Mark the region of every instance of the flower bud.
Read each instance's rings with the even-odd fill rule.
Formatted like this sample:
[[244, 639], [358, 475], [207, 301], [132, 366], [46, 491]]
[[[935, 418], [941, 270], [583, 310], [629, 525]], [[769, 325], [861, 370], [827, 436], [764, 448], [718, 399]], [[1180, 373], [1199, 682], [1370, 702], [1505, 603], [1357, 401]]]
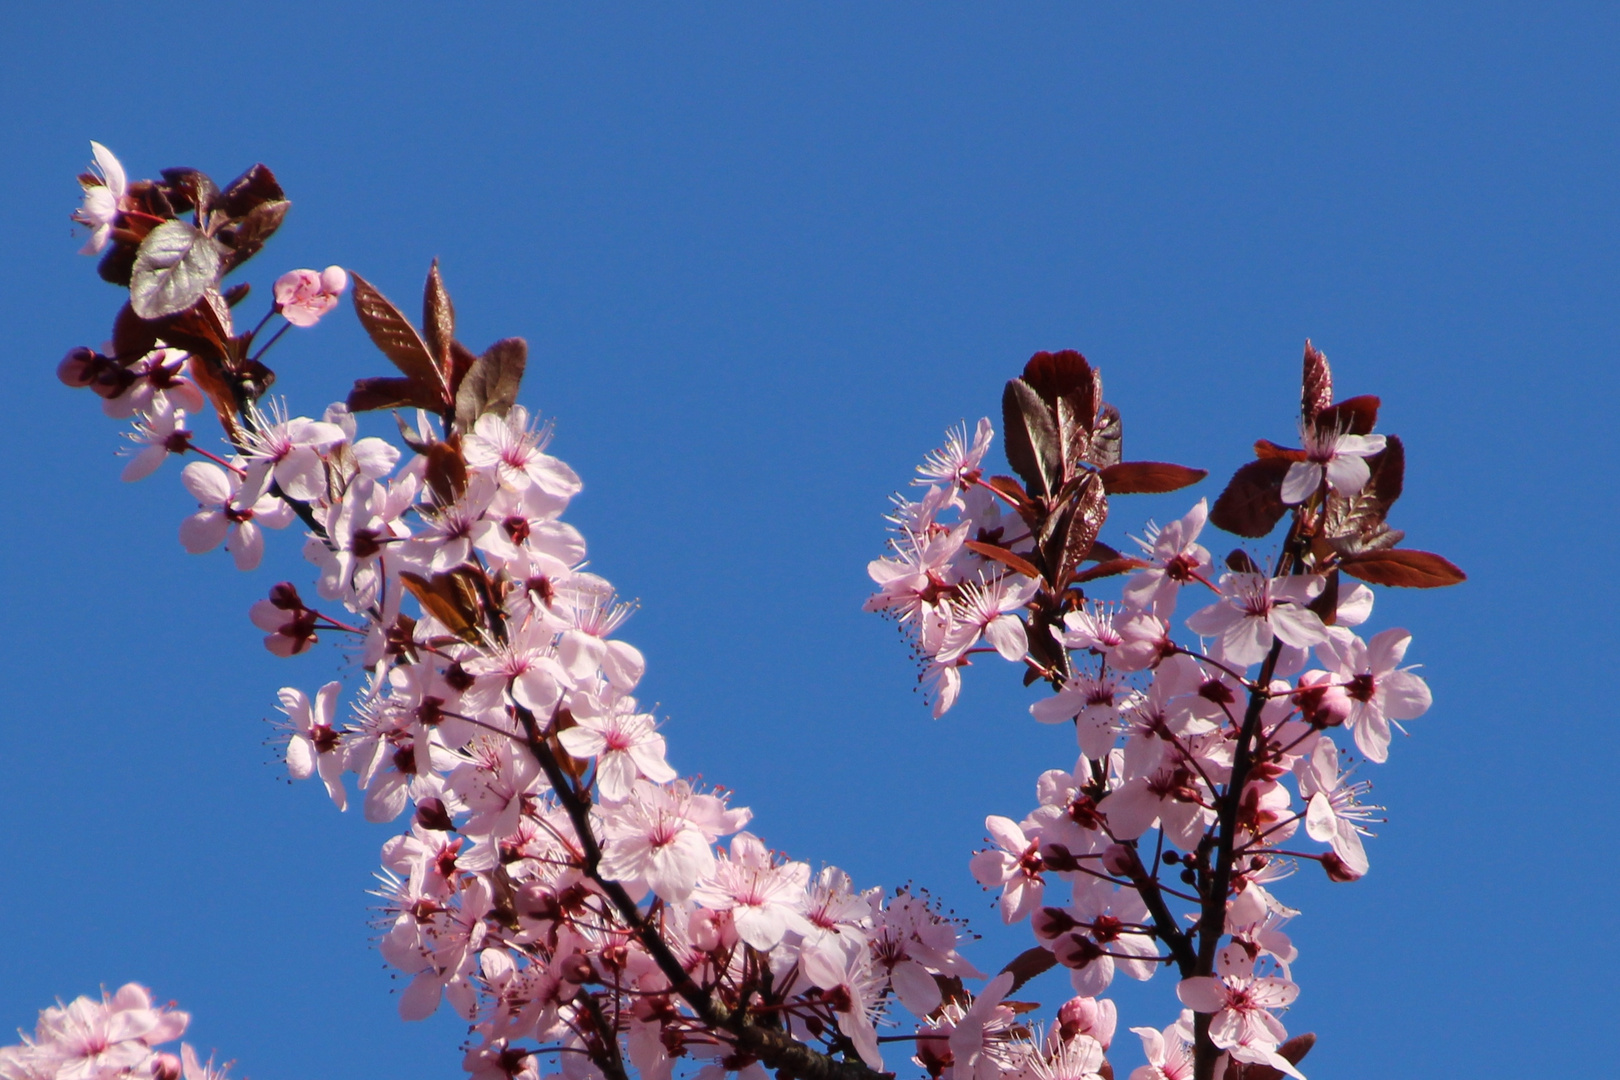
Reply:
[[1133, 851], [1124, 845], [1111, 843], [1103, 852], [1102, 861], [1105, 871], [1113, 875], [1124, 877], [1132, 877], [1139, 864]]
[[1339, 856], [1332, 852], [1327, 852], [1320, 858], [1324, 870], [1331, 881], [1340, 883], [1358, 880], [1363, 875], [1352, 870]]
[[89, 386], [95, 379], [98, 368], [107, 360], [87, 347], [78, 347], [68, 352], [59, 364], [57, 374], [60, 381], [69, 387], [80, 388]]
[[1037, 938], [1044, 942], [1049, 942], [1074, 929], [1077, 924], [1076, 920], [1064, 909], [1052, 907], [1043, 907], [1033, 914], [1031, 922], [1032, 929]]
[[1080, 1035], [1087, 1035], [1095, 1039], [1105, 1050], [1110, 1046], [1117, 1024], [1117, 1009], [1111, 1000], [1100, 1000], [1090, 997], [1074, 997], [1060, 1007], [1057, 1018], [1059, 1035], [1066, 1042]]

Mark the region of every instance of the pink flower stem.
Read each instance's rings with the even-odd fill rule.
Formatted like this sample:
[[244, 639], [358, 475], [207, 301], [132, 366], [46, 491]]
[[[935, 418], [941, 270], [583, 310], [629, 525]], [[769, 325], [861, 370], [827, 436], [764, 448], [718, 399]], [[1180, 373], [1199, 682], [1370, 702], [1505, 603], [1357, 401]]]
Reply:
[[291, 327], [292, 323], [284, 323], [272, 336], [259, 351], [258, 353], [250, 358], [250, 362], [260, 362], [262, 358], [269, 350], [287, 331]]

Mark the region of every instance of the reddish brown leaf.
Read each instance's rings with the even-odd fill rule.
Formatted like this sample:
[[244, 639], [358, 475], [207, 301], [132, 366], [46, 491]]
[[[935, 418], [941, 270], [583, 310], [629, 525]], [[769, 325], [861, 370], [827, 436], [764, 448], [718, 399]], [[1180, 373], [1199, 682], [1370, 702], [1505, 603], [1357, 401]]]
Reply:
[[1150, 564], [1144, 560], [1128, 557], [1105, 560], [1075, 576], [1073, 580], [1078, 584], [1131, 571], [1148, 567]]
[[1178, 490], [1199, 482], [1208, 475], [1206, 470], [1196, 469], [1173, 464], [1156, 462], [1123, 462], [1103, 468], [1099, 474], [1109, 494], [1162, 493]]
[[219, 230], [215, 237], [229, 249], [225, 257], [227, 271], [240, 266], [258, 252], [281, 225], [291, 205], [289, 201], [283, 199], [264, 202], [255, 206], [240, 220]]
[[1063, 476], [1073, 475], [1074, 465], [1088, 457], [1099, 402], [1100, 383], [1090, 365], [1080, 353], [1070, 349], [1055, 353], [1037, 352], [1025, 366], [1023, 378], [1046, 404], [1055, 417]]
[[1316, 417], [1315, 426], [1324, 430], [1342, 431], [1354, 435], [1364, 435], [1370, 433], [1375, 426], [1381, 401], [1377, 396], [1363, 395], [1348, 399], [1320, 412]]
[[114, 358], [126, 364], [142, 358], [154, 349], [158, 340], [154, 324], [135, 315], [130, 304], [126, 301], [115, 319], [111, 336]]
[[1059, 352], [1036, 352], [1024, 367], [1022, 377], [1044, 401], [1054, 406], [1060, 398], [1068, 398], [1076, 416], [1089, 428], [1100, 401], [1093, 397], [1095, 386], [1092, 367], [1078, 351], [1064, 350]]
[[219, 188], [208, 175], [195, 168], [163, 168], [164, 188], [171, 205], [178, 214], [195, 209], [205, 215], [219, 196]]
[[401, 580], [426, 611], [453, 633], [464, 640], [477, 641], [478, 635], [479, 606], [475, 589], [465, 577], [454, 572], [434, 574], [430, 580], [410, 571], [401, 571]]
[[1247, 463], [1236, 472], [1210, 512], [1209, 522], [1226, 531], [1249, 538], [1258, 538], [1268, 535], [1287, 510], [1280, 497], [1281, 483], [1288, 470], [1289, 462], [1279, 459], [1267, 459]]
[[421, 406], [437, 410], [449, 402], [449, 395], [440, 371], [421, 336], [397, 308], [357, 273], [351, 273], [353, 284], [353, 302], [358, 317], [374, 343], [408, 379], [419, 385], [416, 399], [432, 399], [435, 403], [431, 406]]
[[1088, 559], [1101, 562], [1116, 559], [1123, 558], [1122, 553], [1108, 544], [1101, 541], [1095, 541], [1089, 554]]
[[965, 541], [964, 546], [982, 556], [1004, 564], [1019, 573], [1038, 580], [1042, 577], [1041, 571], [1026, 559], [1007, 549], [996, 545], [979, 541]]
[[215, 209], [222, 211], [226, 216], [235, 219], [242, 219], [255, 207], [263, 203], [285, 200], [285, 194], [271, 170], [262, 164], [256, 164], [228, 184], [215, 202]]
[[527, 347], [522, 338], [510, 338], [495, 342], [481, 357], [477, 357], [456, 390], [456, 429], [463, 432], [471, 431], [479, 416], [487, 413], [504, 417], [516, 400], [526, 365]]
[[1343, 559], [1340, 566], [1344, 573], [1371, 583], [1398, 587], [1429, 588], [1449, 586], [1466, 580], [1466, 574], [1442, 556], [1429, 552], [1399, 549], [1368, 552]]
[[1023, 479], [1026, 489], [1035, 495], [1050, 495], [1056, 487], [1060, 478], [1061, 453], [1053, 413], [1029, 384], [1020, 379], [1012, 379], [1005, 386], [1002, 405], [1006, 457], [1013, 470]]
[[1105, 468], [1118, 463], [1122, 460], [1122, 424], [1119, 412], [1114, 406], [1104, 403], [1101, 407], [1086, 460], [1098, 468]]
[[1332, 406], [1333, 394], [1331, 372], [1326, 357], [1307, 340], [1304, 351], [1302, 389], [1302, 415], [1307, 422], [1314, 422], [1319, 412]]
[[433, 393], [414, 380], [400, 377], [377, 377], [357, 380], [347, 397], [347, 404], [351, 412], [407, 407], [437, 410], [442, 404]]
[[449, 505], [462, 495], [466, 489], [468, 476], [465, 464], [457, 448], [449, 442], [439, 441], [429, 446], [424, 455], [427, 459], [425, 481], [439, 506]]
[[207, 289], [196, 302], [183, 311], [151, 322], [152, 330], [168, 344], [217, 361], [229, 369], [235, 369], [238, 354], [232, 339], [233, 323], [229, 308], [221, 294], [213, 289]]
[[455, 318], [453, 305], [443, 284], [436, 257], [431, 264], [424, 288], [423, 309], [423, 336], [431, 356], [448, 385], [450, 381], [447, 375], [452, 369], [450, 354], [454, 333]]
[[1230, 552], [1224, 561], [1227, 568], [1237, 573], [1256, 574], [1262, 573], [1261, 569], [1255, 562], [1248, 552], [1239, 548]]
[[1070, 516], [1058, 565], [1058, 578], [1052, 584], [1058, 589], [1064, 588], [1073, 572], [1089, 554], [1107, 516], [1107, 496], [1103, 485], [1095, 478], [1088, 478]]
[[1281, 446], [1266, 440], [1262, 439], [1255, 442], [1254, 449], [1257, 459], [1263, 460], [1306, 461], [1307, 457], [1305, 451]]
[[1402, 495], [1404, 480], [1404, 445], [1398, 436], [1389, 434], [1386, 438], [1385, 449], [1367, 459], [1370, 471], [1370, 478], [1364, 490], [1379, 502], [1387, 515], [1388, 508]]
[[983, 482], [1015, 508], [1028, 505], [1030, 501], [1028, 496], [1018, 481], [1011, 477], [997, 475], [987, 479]]

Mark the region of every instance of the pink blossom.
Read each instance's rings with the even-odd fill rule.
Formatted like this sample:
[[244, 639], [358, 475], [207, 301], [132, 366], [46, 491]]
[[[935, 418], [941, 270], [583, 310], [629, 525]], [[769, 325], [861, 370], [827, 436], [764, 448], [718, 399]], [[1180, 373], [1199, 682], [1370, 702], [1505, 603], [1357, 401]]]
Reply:
[[252, 423], [246, 426], [242, 440], [242, 455], [251, 464], [261, 464], [271, 469], [274, 480], [285, 493], [292, 498], [309, 501], [326, 495], [327, 488], [322, 466], [322, 454], [347, 438], [339, 425], [303, 417], [287, 418], [284, 401], [272, 400], [267, 410], [261, 410], [256, 404], [252, 409]]
[[91, 234], [80, 254], [95, 254], [101, 252], [107, 243], [124, 207], [127, 190], [127, 179], [125, 171], [118, 159], [102, 144], [92, 141], [91, 145], [94, 158], [94, 167], [100, 175], [99, 182], [81, 182], [84, 190], [83, 203], [72, 219], [91, 228]]
[[137, 449], [121, 473], [121, 479], [127, 482], [140, 480], [154, 472], [170, 454], [178, 454], [190, 449], [191, 432], [184, 427], [186, 414], [184, 409], [171, 407], [151, 413], [138, 413], [134, 431], [126, 434]]
[[746, 823], [747, 811], [728, 811], [712, 796], [696, 794], [682, 782], [660, 787], [644, 779], [633, 783], [631, 796], [620, 805], [603, 810], [605, 839], [601, 869], [603, 875], [641, 892], [649, 889], [667, 902], [685, 901], [701, 881], [713, 873], [716, 861], [711, 845], [718, 835], [733, 832]]
[[1302, 429], [1306, 460], [1293, 462], [1285, 475], [1281, 490], [1281, 501], [1290, 505], [1304, 502], [1317, 492], [1324, 480], [1338, 494], [1349, 497], [1360, 493], [1370, 477], [1370, 469], [1364, 459], [1385, 449], [1386, 439], [1381, 435], [1352, 435], [1307, 424]]
[[1318, 649], [1324, 661], [1334, 667], [1334, 678], [1343, 684], [1352, 703], [1346, 725], [1352, 729], [1358, 749], [1370, 760], [1381, 763], [1387, 760], [1392, 721], [1415, 719], [1427, 711], [1433, 701], [1427, 684], [1410, 669], [1399, 667], [1412, 638], [1405, 629], [1393, 628], [1384, 630], [1365, 643], [1352, 635], [1335, 635]]
[[760, 839], [746, 832], [737, 834], [730, 843], [730, 855], [719, 858], [712, 874], [692, 894], [693, 901], [711, 911], [729, 911], [739, 940], [765, 952], [777, 946], [789, 931], [805, 934], [814, 930], [803, 914], [810, 867], [802, 862], [774, 863]]
[[224, 541], [239, 570], [248, 571], [257, 568], [263, 555], [264, 538], [261, 526], [279, 529], [293, 522], [292, 510], [284, 501], [263, 492], [269, 475], [267, 469], [252, 470], [246, 478], [234, 471], [229, 472], [209, 462], [199, 461], [188, 464], [181, 474], [182, 483], [199, 502], [200, 510], [183, 522], [180, 531], [181, 544], [192, 554], [206, 553]]
[[1151, 565], [1132, 576], [1122, 590], [1122, 598], [1127, 605], [1138, 610], [1150, 611], [1161, 618], [1167, 618], [1174, 609], [1180, 586], [1208, 575], [1212, 563], [1210, 552], [1195, 542], [1208, 517], [1207, 501], [1201, 499], [1184, 517], [1160, 529], [1150, 524], [1145, 541], [1137, 541]]
[[970, 444], [965, 425], [947, 430], [945, 446], [929, 452], [923, 465], [918, 467], [919, 478], [912, 482], [924, 485], [937, 482], [961, 489], [971, 487], [981, 476], [980, 465], [993, 437], [993, 428], [988, 418], [980, 418]]
[[936, 658], [943, 662], [958, 659], [983, 637], [1005, 660], [1020, 662], [1029, 648], [1024, 623], [1016, 613], [1024, 608], [1041, 584], [1037, 580], [1012, 574], [993, 580], [964, 583], [960, 588], [959, 598], [953, 604], [954, 623], [946, 635]]
[[1129, 1029], [1141, 1038], [1148, 1064], [1139, 1067], [1130, 1074], [1129, 1080], [1191, 1080], [1194, 1074], [1194, 1058], [1192, 1050], [1192, 1012], [1183, 1012], [1182, 1018], [1162, 1031], [1147, 1027], [1134, 1027]]
[[1195, 976], [1182, 981], [1176, 990], [1182, 1002], [1197, 1012], [1211, 1015], [1210, 1036], [1216, 1046], [1225, 1049], [1244, 1048], [1261, 1052], [1262, 1061], [1297, 1077], [1301, 1075], [1274, 1051], [1287, 1036], [1286, 1029], [1272, 1012], [1289, 1006], [1298, 995], [1298, 986], [1285, 978], [1273, 976], [1254, 976], [1252, 962], [1242, 950], [1222, 950], [1219, 976]]
[[1360, 804], [1358, 799], [1371, 788], [1368, 782], [1345, 783], [1345, 777], [1340, 774], [1337, 748], [1331, 740], [1324, 737], [1317, 742], [1316, 747], [1300, 774], [1300, 795], [1308, 801], [1305, 819], [1307, 834], [1316, 841], [1328, 843], [1349, 873], [1358, 878], [1366, 874], [1369, 864], [1360, 836], [1370, 835], [1364, 823], [1374, 820], [1373, 812], [1381, 808]]
[[1289, 645], [1303, 648], [1326, 642], [1328, 635], [1319, 617], [1305, 606], [1324, 590], [1324, 579], [1316, 575], [1296, 575], [1273, 578], [1251, 573], [1227, 573], [1220, 581], [1222, 600], [1191, 615], [1186, 625], [1201, 636], [1218, 638], [1223, 658], [1243, 666], [1259, 663], [1266, 657], [1275, 637]]
[[999, 850], [981, 850], [971, 859], [970, 868], [975, 880], [987, 888], [999, 886], [1003, 889], [998, 906], [1004, 922], [1010, 924], [1020, 921], [1041, 904], [1044, 888], [1043, 869], [1038, 840], [1031, 840], [1018, 825], [1005, 817], [991, 815], [984, 821], [990, 840], [998, 845]]
[[335, 704], [342, 687], [339, 682], [329, 682], [321, 688], [313, 702], [299, 689], [286, 686], [279, 691], [281, 708], [287, 717], [288, 739], [286, 758], [289, 775], [294, 779], [305, 779], [317, 772], [339, 811], [346, 809], [346, 794], [341, 778], [346, 763], [340, 735], [333, 725]]
[[882, 1071], [884, 1067], [871, 1014], [881, 993], [881, 981], [873, 971], [866, 950], [856, 950], [850, 953], [807, 952], [803, 955], [802, 966], [805, 977], [822, 991], [833, 1012], [840, 1031], [851, 1041], [861, 1059], [869, 1068]]
[[531, 431], [527, 411], [521, 406], [513, 406], [504, 418], [488, 412], [479, 417], [472, 432], [463, 441], [463, 454], [468, 465], [475, 468], [495, 470], [503, 486], [520, 491], [533, 484], [549, 495], [560, 498], [570, 498], [581, 490], [582, 485], [573, 470], [563, 462], [543, 452], [550, 439], [550, 426]]
[[318, 273], [308, 269], [292, 270], [279, 277], [274, 284], [273, 293], [278, 309], [289, 324], [303, 328], [314, 326], [325, 314], [335, 308], [348, 283], [348, 276], [344, 269], [334, 265]]
[[[614, 709], [594, 714], [584, 713], [577, 706], [573, 712], [576, 725], [558, 733], [558, 739], [569, 753], [577, 758], [597, 758], [597, 785], [604, 799], [617, 802], [630, 796], [633, 783], [639, 776], [658, 784], [674, 780], [677, 774], [665, 759], [665, 739], [657, 733], [653, 716], [620, 710], [616, 705]], [[632, 710], [635, 704], [632, 698], [627, 704]]]

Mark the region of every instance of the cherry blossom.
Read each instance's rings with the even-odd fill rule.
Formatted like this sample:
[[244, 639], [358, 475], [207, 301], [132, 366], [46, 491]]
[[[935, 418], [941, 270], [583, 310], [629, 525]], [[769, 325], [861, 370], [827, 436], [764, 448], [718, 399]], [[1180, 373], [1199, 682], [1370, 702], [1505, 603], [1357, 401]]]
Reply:
[[124, 207], [127, 185], [126, 173], [118, 159], [102, 144], [91, 141], [95, 169], [100, 176], [83, 181], [84, 197], [83, 206], [72, 215], [74, 220], [91, 228], [91, 234], [80, 254], [98, 254], [105, 247]]
[[1409, 668], [1400, 668], [1412, 636], [1403, 629], [1393, 628], [1381, 632], [1365, 643], [1355, 636], [1333, 637], [1318, 648], [1319, 655], [1334, 667], [1333, 677], [1342, 682], [1351, 703], [1346, 724], [1353, 732], [1358, 749], [1372, 762], [1387, 761], [1391, 723], [1423, 716], [1433, 701], [1427, 684]]
[[1275, 637], [1289, 645], [1302, 648], [1320, 644], [1329, 637], [1319, 617], [1305, 606], [1323, 591], [1324, 583], [1320, 577], [1304, 575], [1273, 578], [1251, 573], [1228, 573], [1220, 581], [1222, 600], [1197, 612], [1186, 621], [1189, 628], [1201, 635], [1218, 639], [1223, 657], [1237, 664], [1248, 665], [1263, 661]]
[[180, 537], [183, 546], [192, 554], [206, 553], [224, 542], [239, 570], [251, 571], [259, 565], [265, 548], [262, 527], [280, 529], [292, 523], [294, 513], [285, 502], [264, 492], [269, 470], [260, 468], [245, 476], [234, 470], [229, 472], [209, 462], [191, 462], [182, 472], [182, 483], [199, 502], [200, 510], [182, 523]]
[[336, 306], [348, 283], [348, 275], [341, 266], [330, 266], [320, 272], [306, 269], [292, 270], [280, 276], [273, 285], [273, 292], [278, 309], [288, 323], [301, 328], [311, 327]]
[[1370, 470], [1364, 458], [1385, 450], [1386, 441], [1383, 435], [1351, 435], [1306, 424], [1302, 429], [1306, 460], [1292, 462], [1281, 487], [1281, 500], [1288, 505], [1302, 503], [1316, 493], [1324, 481], [1341, 496], [1353, 496], [1360, 493], [1370, 477]]

